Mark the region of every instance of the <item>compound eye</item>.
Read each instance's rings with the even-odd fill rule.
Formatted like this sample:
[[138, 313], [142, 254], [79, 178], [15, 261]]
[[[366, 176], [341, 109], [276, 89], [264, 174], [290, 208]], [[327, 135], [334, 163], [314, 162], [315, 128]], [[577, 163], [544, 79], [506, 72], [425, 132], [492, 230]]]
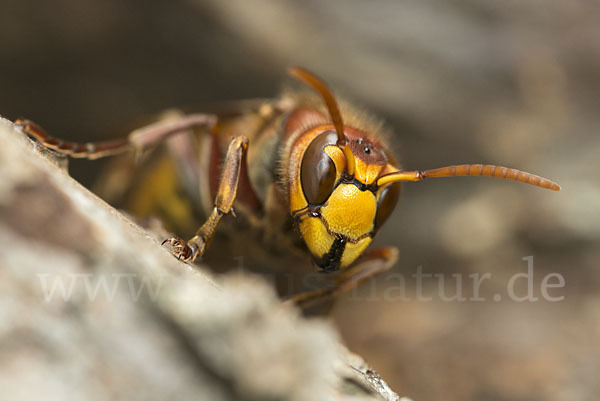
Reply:
[[333, 131], [329, 131], [321, 134], [314, 139], [305, 151], [301, 166], [301, 183], [304, 194], [310, 205], [321, 204], [325, 202], [332, 192], [335, 184], [336, 174], [335, 164], [332, 160], [324, 151], [325, 146], [336, 144], [337, 138], [337, 134]]
[[377, 203], [377, 211], [375, 219], [375, 229], [378, 229], [389, 217], [392, 213], [396, 205], [397, 201], [399, 197], [400, 189], [400, 184], [390, 184], [382, 190], [378, 198]]

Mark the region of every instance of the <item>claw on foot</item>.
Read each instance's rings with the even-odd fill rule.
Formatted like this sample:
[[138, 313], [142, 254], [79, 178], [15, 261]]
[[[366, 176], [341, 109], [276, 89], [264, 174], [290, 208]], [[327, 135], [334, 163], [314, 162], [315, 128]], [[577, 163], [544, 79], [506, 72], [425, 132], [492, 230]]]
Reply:
[[183, 239], [177, 237], [173, 237], [164, 240], [161, 245], [165, 247], [169, 252], [179, 260], [186, 262], [192, 260], [195, 255], [194, 249], [187, 244]]

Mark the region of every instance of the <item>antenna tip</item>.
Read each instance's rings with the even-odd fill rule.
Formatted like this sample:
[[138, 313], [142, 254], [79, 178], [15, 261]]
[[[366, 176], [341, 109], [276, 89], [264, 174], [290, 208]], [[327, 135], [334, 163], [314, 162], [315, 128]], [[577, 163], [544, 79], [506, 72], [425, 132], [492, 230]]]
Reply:
[[296, 66], [292, 66], [287, 69], [288, 76], [289, 75], [293, 77], [298, 77], [303, 75], [305, 71], [303, 68]]

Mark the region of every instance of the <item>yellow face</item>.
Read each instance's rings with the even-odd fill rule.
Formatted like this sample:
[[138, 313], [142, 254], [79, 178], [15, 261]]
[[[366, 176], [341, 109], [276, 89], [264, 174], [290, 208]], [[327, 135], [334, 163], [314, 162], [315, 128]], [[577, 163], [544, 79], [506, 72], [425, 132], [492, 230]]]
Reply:
[[363, 133], [347, 127], [347, 134], [351, 149], [355, 159], [355, 170], [353, 176], [348, 175], [346, 167], [346, 158], [342, 149], [336, 145], [337, 136], [332, 126], [324, 125], [312, 129], [301, 136], [294, 145], [291, 159], [297, 161], [295, 172], [291, 177], [290, 198], [290, 210], [302, 236], [317, 265], [324, 271], [335, 271], [349, 266], [365, 251], [379, 227], [389, 216], [395, 205], [399, 190], [399, 184], [387, 185], [378, 188], [376, 181], [379, 176], [398, 170], [388, 160], [385, 150], [379, 141], [367, 139]]

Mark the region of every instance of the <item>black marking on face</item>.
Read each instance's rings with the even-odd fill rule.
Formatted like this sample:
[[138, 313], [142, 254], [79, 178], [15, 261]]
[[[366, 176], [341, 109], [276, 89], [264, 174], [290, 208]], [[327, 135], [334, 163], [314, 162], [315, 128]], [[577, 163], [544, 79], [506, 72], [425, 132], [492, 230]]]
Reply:
[[315, 258], [316, 264], [321, 268], [321, 272], [326, 273], [331, 273], [340, 270], [341, 259], [344, 252], [347, 241], [344, 237], [339, 237], [334, 240], [328, 253], [324, 255], [320, 258]]

